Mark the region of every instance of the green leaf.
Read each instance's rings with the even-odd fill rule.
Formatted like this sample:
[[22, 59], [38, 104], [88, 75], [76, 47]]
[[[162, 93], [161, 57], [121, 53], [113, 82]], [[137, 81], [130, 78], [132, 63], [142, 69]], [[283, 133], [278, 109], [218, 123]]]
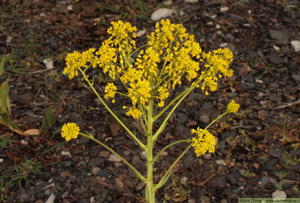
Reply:
[[10, 115], [11, 110], [10, 109], [9, 92], [9, 83], [8, 85], [9, 77], [6, 81], [1, 84], [0, 89], [0, 113], [8, 113]]
[[51, 105], [50, 107], [48, 107], [45, 111], [45, 117], [43, 119], [42, 124], [40, 128], [40, 132], [41, 134], [43, 133], [47, 133], [49, 129], [53, 127], [53, 126], [56, 121], [57, 120], [53, 117], [52, 113], [52, 109], [53, 109]]
[[0, 64], [0, 77], [4, 72], [4, 67], [5, 61], [5, 57], [2, 57]]
[[167, 175], [163, 181], [162, 181], [158, 187], [159, 190], [167, 181], [172, 173], [172, 171], [171, 169], [168, 175]]
[[9, 137], [4, 137], [0, 139], [0, 148], [2, 148], [6, 147], [9, 142], [10, 142], [11, 138]]

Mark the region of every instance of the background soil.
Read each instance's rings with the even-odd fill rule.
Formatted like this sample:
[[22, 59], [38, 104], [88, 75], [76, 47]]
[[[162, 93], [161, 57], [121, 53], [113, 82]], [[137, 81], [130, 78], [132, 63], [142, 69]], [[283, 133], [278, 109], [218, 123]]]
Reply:
[[[12, 132], [4, 125], [0, 125], [0, 165], [1, 169], [0, 198], [3, 202], [74, 202], [143, 202], [144, 185], [139, 182], [131, 170], [99, 145], [83, 138], [66, 142], [60, 137], [60, 127], [67, 122], [76, 122], [82, 130], [88, 131], [114, 149], [135, 165], [139, 171], [145, 171], [144, 156], [136, 144], [114, 120], [96, 98], [88, 87], [79, 79], [70, 80], [62, 74], [65, 63], [66, 54], [75, 50], [83, 51], [93, 47], [97, 49], [108, 36], [106, 33], [111, 21], [119, 19], [130, 22], [145, 34], [137, 38], [138, 46], [146, 42], [146, 36], [154, 30], [156, 22], [150, 19], [152, 13], [159, 8], [169, 8], [176, 12], [167, 17], [174, 23], [182, 23], [190, 33], [194, 35], [204, 51], [209, 51], [222, 47], [228, 47], [234, 54], [234, 76], [219, 83], [219, 90], [205, 97], [200, 90], [194, 91], [182, 104], [174, 114], [155, 149], [156, 152], [170, 142], [189, 137], [191, 128], [204, 127], [220, 113], [225, 110], [227, 104], [232, 98], [242, 105], [238, 114], [229, 116], [216, 124], [211, 130], [218, 139], [216, 153], [197, 158], [193, 151], [189, 151], [174, 169], [170, 180], [157, 193], [157, 202], [238, 202], [238, 198], [279, 197], [300, 198], [299, 186], [300, 182], [300, 149], [299, 145], [300, 125], [300, 46], [300, 1], [276, 0], [245, 0], [145, 1], [133, 0], [90, 1], [78, 0], [74, 1], [14, 0], [2, 0], [0, 4], [0, 55], [5, 58], [5, 74], [0, 77], [0, 83], [9, 78], [11, 110], [11, 119], [18, 124], [22, 131], [31, 130], [28, 136]], [[185, 149], [186, 145], [180, 144], [167, 151], [155, 167], [155, 181], [160, 178], [180, 153]], [[123, 111], [118, 111], [121, 105], [126, 103], [118, 97], [116, 103], [110, 105], [130, 128], [135, 129], [135, 122], [126, 116]], [[96, 69], [92, 72], [100, 92], [109, 79]], [[41, 133], [37, 136], [34, 129], [39, 129]]]

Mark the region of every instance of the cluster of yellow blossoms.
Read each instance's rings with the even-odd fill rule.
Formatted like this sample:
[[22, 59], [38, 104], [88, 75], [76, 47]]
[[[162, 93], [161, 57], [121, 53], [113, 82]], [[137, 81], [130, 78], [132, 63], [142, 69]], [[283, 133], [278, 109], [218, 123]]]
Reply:
[[228, 104], [227, 109], [228, 113], [236, 113], [239, 109], [240, 105], [238, 104], [233, 100]]
[[76, 123], [66, 123], [68, 124], [64, 124], [61, 130], [61, 134], [63, 138], [65, 138], [66, 141], [68, 141], [73, 138], [76, 139], [78, 136], [80, 130]]
[[194, 136], [192, 139], [193, 143], [192, 146], [194, 147], [196, 155], [199, 156], [204, 155], [207, 151], [210, 153], [214, 153], [215, 149], [215, 142], [216, 144], [215, 138], [209, 131], [204, 129], [204, 130], [198, 127], [197, 130], [193, 129], [191, 130], [192, 134], [196, 134], [197, 135], [196, 139]]
[[[124, 95], [130, 98], [132, 106], [128, 107], [124, 106], [123, 109], [127, 109], [126, 115], [131, 116], [136, 119], [143, 115], [142, 111], [147, 107], [149, 100], [155, 99], [159, 107], [164, 107], [172, 89], [181, 84], [184, 79], [191, 81], [191, 86], [196, 87], [200, 87], [205, 94], [217, 90], [218, 80], [224, 76], [228, 77], [232, 76], [233, 72], [229, 67], [233, 59], [233, 54], [227, 49], [220, 49], [205, 53], [201, 49], [199, 43], [196, 42], [193, 35], [188, 34], [183, 26], [179, 24], [173, 24], [168, 20], [164, 20], [156, 24], [155, 31], [147, 36], [148, 40], [144, 46], [137, 48], [134, 40], [137, 29], [129, 23], [125, 23], [121, 21], [112, 22], [112, 26], [107, 31], [111, 36], [106, 40], [102, 44], [98, 51], [92, 48], [82, 53], [75, 51], [66, 57], [66, 67], [63, 72], [71, 79], [77, 76], [79, 71], [88, 77], [85, 73], [91, 67], [95, 68], [99, 67], [114, 81], [107, 84], [104, 91], [106, 99], [111, 99], [114, 104], [116, 94]], [[192, 144], [198, 157], [208, 152], [212, 153], [215, 151], [215, 138], [208, 130], [199, 128], [196, 130], [192, 129], [192, 134], [197, 134], [192, 140]], [[77, 138], [79, 131], [79, 127], [74, 123], [63, 124], [62, 131], [62, 136], [68, 141], [73, 138]], [[232, 100], [227, 107], [226, 113], [233, 113], [237, 112], [239, 108], [239, 104]], [[117, 92], [118, 89], [115, 82], [118, 78], [126, 89], [125, 93]], [[131, 56], [135, 53], [139, 53], [135, 61]]]
[[[209, 153], [213, 153], [215, 150], [215, 138], [209, 131], [205, 129], [200, 129], [198, 126], [197, 130], [193, 129], [191, 131], [192, 134], [196, 134], [197, 136], [192, 138], [192, 142], [193, 142], [192, 146], [193, 146], [198, 157], [199, 156], [203, 155], [208, 151]], [[227, 105], [227, 112], [224, 113], [236, 113], [239, 109], [240, 105], [238, 104], [233, 100]]]
[[[230, 76], [234, 73], [229, 67], [233, 57], [232, 53], [227, 49], [219, 49], [208, 53], [202, 52], [199, 43], [196, 42], [193, 35], [187, 33], [185, 28], [179, 24], [172, 24], [168, 19], [156, 24], [155, 31], [149, 35], [147, 44], [137, 49], [134, 41], [136, 28], [129, 23], [125, 23], [121, 21], [112, 22], [112, 26], [107, 30], [111, 37], [103, 42], [102, 45], [97, 52], [93, 49], [80, 53], [76, 51], [69, 54], [66, 58], [66, 67], [63, 73], [68, 75], [70, 79], [78, 75], [78, 71], [85, 71], [90, 67], [99, 67], [115, 81], [119, 78], [127, 90], [127, 93], [120, 93], [131, 99], [132, 106], [128, 108], [127, 115], [137, 118], [142, 115], [139, 104], [146, 105], [150, 98], [156, 98], [159, 107], [163, 107], [167, 98], [170, 96], [169, 92], [182, 82], [185, 77], [188, 81], [195, 80], [191, 85], [200, 86], [205, 93], [217, 90], [217, 80], [223, 76]], [[105, 89], [105, 99], [111, 98], [114, 103], [115, 94], [118, 94], [117, 87], [114, 83], [108, 83]], [[134, 61], [131, 56], [134, 52], [139, 52], [138, 58]], [[200, 64], [204, 64], [204, 68], [200, 68]]]

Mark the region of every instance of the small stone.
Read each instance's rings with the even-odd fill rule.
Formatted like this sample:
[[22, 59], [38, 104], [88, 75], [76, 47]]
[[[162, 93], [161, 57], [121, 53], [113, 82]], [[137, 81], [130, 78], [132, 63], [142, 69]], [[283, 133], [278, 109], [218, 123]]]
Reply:
[[224, 36], [226, 36], [226, 38], [230, 39], [228, 40], [233, 40], [234, 38], [234, 36], [230, 33], [228, 33]]
[[300, 51], [300, 41], [294, 40], [292, 42], [291, 40], [291, 45], [292, 45], [295, 51], [296, 52]]
[[97, 167], [94, 167], [91, 172], [95, 177], [97, 174], [101, 169]]
[[28, 202], [30, 198], [31, 197], [27, 194], [23, 194], [21, 195], [20, 196], [20, 201], [21, 203], [26, 202]]
[[273, 193], [272, 194], [272, 198], [286, 198], [287, 196], [285, 192], [281, 190], [277, 190]]
[[281, 102], [281, 98], [282, 100], [281, 96], [280, 96], [276, 94], [272, 93], [270, 96], [270, 100], [276, 102]]
[[276, 51], [280, 51], [280, 47], [279, 47], [275, 45], [273, 47]]
[[30, 94], [24, 93], [26, 94], [17, 95], [15, 100], [20, 103], [23, 104], [27, 104], [31, 102], [33, 98], [31, 94]]
[[273, 88], [278, 88], [279, 86], [280, 85], [276, 82], [274, 82], [269, 85]]
[[226, 187], [226, 181], [224, 177], [216, 176], [211, 180], [211, 184], [213, 188], [218, 188], [216, 189], [224, 190]]
[[187, 183], [188, 178], [187, 177], [183, 177], [180, 179], [180, 183], [184, 185], [188, 184]]
[[224, 165], [225, 167], [226, 163], [224, 160], [221, 159], [219, 160], [214, 161], [219, 165]]
[[109, 156], [110, 152], [108, 151], [100, 151], [99, 155], [98, 156], [103, 158], [107, 158]]
[[233, 173], [232, 173], [226, 176], [227, 181], [232, 185], [237, 185], [238, 183], [239, 173], [235, 172]]
[[186, 168], [189, 168], [191, 165], [192, 167], [192, 165], [194, 161], [194, 157], [192, 155], [188, 155], [186, 159], [184, 159], [183, 163]]
[[63, 198], [65, 198], [69, 196], [69, 191], [64, 192], [61, 196]]
[[73, 5], [68, 5], [67, 8], [68, 11], [72, 11], [73, 9]]
[[66, 156], [72, 157], [70, 153], [71, 152], [66, 151], [62, 151], [61, 154], [61, 155]]
[[209, 198], [205, 196], [201, 196], [200, 198], [200, 202], [203, 203], [210, 203], [210, 202]]
[[229, 7], [222, 7], [219, 9], [221, 10], [219, 11], [224, 13], [230, 10]]
[[132, 164], [136, 166], [138, 165], [142, 165], [143, 163], [143, 162], [140, 158], [140, 157], [136, 155], [133, 157]]
[[269, 35], [271, 39], [274, 39], [278, 41], [276, 43], [280, 45], [285, 45], [289, 44], [289, 37], [290, 37], [288, 32], [287, 31], [275, 30], [269, 30]]
[[205, 154], [203, 155], [204, 159], [206, 159], [207, 160], [211, 158], [212, 155], [210, 154]]
[[21, 143], [24, 145], [28, 145], [28, 141], [24, 140], [21, 140]]
[[121, 159], [117, 156], [114, 154], [110, 154], [110, 155], [108, 159], [109, 161], [114, 162], [121, 162]]
[[144, 151], [140, 152], [139, 156], [140, 154], [141, 159], [146, 160], [147, 160], [147, 158], [146, 151]]
[[244, 81], [249, 82], [254, 82], [254, 78], [252, 74], [245, 74], [243, 77]]
[[88, 144], [90, 141], [90, 139], [86, 137], [82, 137], [79, 139], [77, 139], [77, 144], [81, 145]]
[[249, 65], [245, 63], [244, 62], [241, 66], [240, 68], [239, 66], [239, 73], [240, 75], [244, 75], [251, 71], [251, 69]]
[[62, 161], [61, 164], [62, 167], [68, 167], [72, 165], [72, 162], [70, 161]]
[[223, 43], [218, 46], [221, 48], [223, 48], [227, 46], [229, 44], [227, 43]]
[[137, 192], [138, 191], [142, 190], [145, 186], [145, 183], [144, 182], [140, 182], [136, 187]]
[[104, 159], [102, 158], [97, 157], [93, 158], [89, 161], [88, 166], [97, 166], [104, 162]]
[[146, 31], [144, 28], [143, 30], [139, 30], [136, 34], [136, 38], [137, 36], [138, 38], [143, 36], [146, 32]]
[[268, 57], [269, 61], [274, 64], [280, 64], [285, 63], [285, 62], [284, 58], [280, 57], [281, 56], [272, 55]]
[[116, 186], [120, 189], [122, 190], [124, 185], [124, 184], [121, 180], [120, 178], [115, 178]]
[[253, 163], [253, 166], [257, 169], [259, 169], [259, 164], [257, 163]]
[[46, 69], [50, 70], [54, 69], [53, 62], [54, 61], [50, 58], [46, 59], [44, 59], [43, 62], [46, 66]]
[[300, 82], [300, 75], [295, 75], [295, 74], [291, 76], [293, 79], [299, 82]]
[[198, 202], [194, 199], [190, 199], [189, 198], [188, 203], [195, 203]]
[[199, 121], [205, 124], [209, 124], [211, 120], [210, 115], [211, 111], [209, 110], [204, 110], [200, 112]]
[[66, 171], [62, 171], [60, 174], [60, 176], [64, 178], [69, 176], [72, 174], [70, 172]]
[[47, 188], [49, 189], [46, 189], [44, 193], [45, 193], [46, 196], [49, 196], [51, 193], [51, 189]]
[[173, 1], [171, 0], [167, 0], [162, 3], [165, 7], [166, 5], [167, 7], [172, 5], [173, 3]]
[[172, 9], [165, 8], [161, 8], [155, 11], [151, 14], [151, 20], [156, 21], [158, 21], [171, 15], [174, 13], [174, 10]]
[[278, 147], [274, 146], [270, 148], [268, 154], [274, 157], [279, 157], [285, 153], [286, 153], [286, 150], [283, 148]]
[[107, 177], [112, 173], [110, 171], [104, 170], [99, 170], [96, 175], [99, 177]]

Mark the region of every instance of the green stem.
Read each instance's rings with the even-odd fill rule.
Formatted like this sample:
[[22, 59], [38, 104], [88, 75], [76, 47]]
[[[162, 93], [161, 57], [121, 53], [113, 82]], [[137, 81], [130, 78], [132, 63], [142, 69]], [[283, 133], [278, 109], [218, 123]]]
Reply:
[[146, 191], [149, 203], [155, 203], [155, 193], [153, 189], [154, 188], [153, 183], [153, 164], [154, 166], [153, 157], [153, 137], [152, 133], [153, 121], [153, 99], [149, 99], [148, 105], [147, 118], [148, 116], [147, 129], [147, 146], [146, 150], [147, 158], [147, 172]]
[[185, 94], [189, 91], [189, 88], [184, 91], [173, 100], [158, 114], [153, 118], [155, 122], [161, 115], [163, 115], [165, 111], [169, 109], [173, 104]]
[[89, 133], [85, 134], [80, 132], [80, 134], [96, 142], [108, 150], [112, 153], [116, 155], [118, 157], [126, 164], [131, 168], [140, 180], [145, 182], [146, 180], [146, 178], [142, 175], [129, 163], [121, 156], [116, 152], [112, 149], [100, 141], [96, 139], [90, 134]]
[[166, 146], [161, 150], [159, 151], [153, 160], [155, 163], [157, 161], [162, 152], [166, 151], [166, 150], [174, 145], [178, 144], [179, 143], [188, 142], [192, 142], [192, 140], [181, 140], [173, 142]]
[[[180, 95], [181, 97], [179, 100], [174, 106], [165, 119], [158, 130], [157, 131], [153, 137], [154, 142], [160, 134], [162, 132], [166, 125], [168, 120], [169, 119], [171, 115], [182, 101], [195, 87], [195, 84], [194, 86], [190, 86], [186, 91], [185, 90], [183, 96], [182, 94]], [[174, 100], [178, 99], [180, 97], [176, 97]], [[170, 103], [171, 104], [173, 101]], [[156, 118], [158, 115], [155, 117]]]
[[137, 52], [141, 49], [149, 45], [147, 44], [144, 45], [136, 49], [134, 49], [136, 50], [131, 53], [130, 54], [129, 56], [131, 57], [133, 54]]
[[83, 75], [84, 77], [84, 79], [89, 85], [93, 91], [99, 99], [101, 102], [110, 113], [119, 123], [137, 142], [142, 149], [146, 149], [146, 146], [131, 132], [123, 123], [114, 113], [107, 105], [100, 96], [93, 86], [87, 78], [85, 73], [80, 69], [79, 69]]
[[162, 184], [166, 182], [165, 178], [166, 179], [170, 173], [172, 169], [177, 163], [184, 155], [192, 146], [193, 143], [191, 143], [185, 150], [173, 163], [165, 174], [159, 182], [154, 188], [154, 192], [155, 192], [164, 185]]
[[206, 126], [205, 130], [206, 130], [213, 124], [220, 119], [225, 115], [229, 113], [228, 112], [227, 110], [226, 112], [220, 115], [215, 119], [208, 125]]

